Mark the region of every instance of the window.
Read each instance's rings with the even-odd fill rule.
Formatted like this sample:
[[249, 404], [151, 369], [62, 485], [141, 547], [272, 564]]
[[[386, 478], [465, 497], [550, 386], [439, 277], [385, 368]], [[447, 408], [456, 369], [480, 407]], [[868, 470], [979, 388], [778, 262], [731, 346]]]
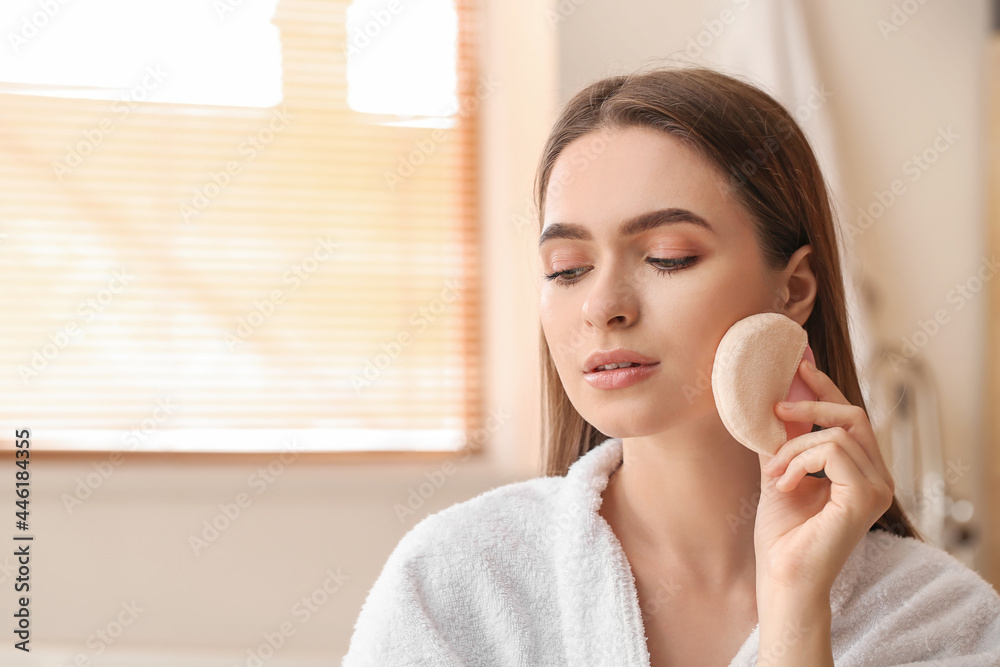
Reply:
[[71, 3], [66, 0], [5, 0], [2, 13], [7, 30], [4, 49], [0, 49], [0, 80], [3, 92], [71, 98], [122, 100], [126, 102], [169, 102], [196, 105], [270, 107], [281, 103], [281, 44], [278, 27], [271, 21], [278, 0], [246, 0], [242, 1], [186, 0], [139, 2], [132, 0], [89, 0], [85, 3]]
[[[482, 419], [479, 367], [475, 126], [479, 102], [493, 90], [473, 65], [474, 9], [466, 0], [409, 2], [202, 1], [200, 24], [178, 18], [194, 12], [190, 2], [162, 1], [154, 22], [130, 13], [126, 23], [136, 29], [107, 63], [129, 63], [136, 74], [123, 67], [40, 67], [32, 58], [53, 59], [54, 43], [87, 25], [87, 12], [127, 3], [47, 4], [55, 13], [0, 66], [3, 204], [0, 210], [0, 270], [8, 299], [0, 349], [7, 371], [0, 383], [6, 429], [31, 428], [34, 448], [172, 451], [275, 451], [293, 445], [301, 451], [458, 450]], [[156, 81], [157, 51], [141, 31], [151, 24], [172, 32], [160, 45], [226, 44], [220, 62], [204, 63], [203, 73], [175, 66]], [[402, 108], [393, 75], [409, 71], [401, 56], [419, 60], [423, 42], [427, 47], [426, 97], [422, 105]], [[43, 3], [6, 8], [8, 26], [32, 22]], [[280, 102], [271, 103], [276, 75], [281, 75]], [[273, 15], [261, 16], [260, 5], [273, 7]]]
[[406, 124], [445, 127], [452, 127], [458, 107], [456, 89], [457, 25], [458, 19], [454, 4], [449, 0], [408, 0], [404, 6], [401, 1], [389, 4], [381, 0], [355, 0], [347, 10], [347, 59], [348, 105], [357, 111], [401, 117], [426, 117], [418, 120], [388, 120], [389, 124]]

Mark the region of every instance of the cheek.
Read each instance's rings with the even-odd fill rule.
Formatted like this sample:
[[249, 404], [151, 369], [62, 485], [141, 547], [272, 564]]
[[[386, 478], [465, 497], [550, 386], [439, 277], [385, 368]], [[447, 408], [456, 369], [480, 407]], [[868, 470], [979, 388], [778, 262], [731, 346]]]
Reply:
[[551, 347], [554, 339], [558, 334], [558, 325], [561, 320], [558, 312], [559, 300], [551, 297], [551, 289], [543, 286], [539, 308], [540, 319], [543, 331]]
[[652, 335], [661, 340], [664, 352], [672, 355], [678, 364], [685, 367], [701, 367], [714, 356], [713, 340], [718, 340], [735, 313], [744, 312], [747, 287], [743, 285], [741, 276], [712, 271], [704, 271], [697, 278], [681, 285], [680, 278], [666, 278], [661, 285], [646, 291], [644, 309], [646, 322]]
[[559, 295], [550, 306], [543, 306], [541, 318], [543, 330], [550, 354], [556, 369], [569, 391], [569, 387], [575, 386], [575, 380], [584, 360], [595, 344], [591, 336], [587, 335], [587, 331], [580, 314], [580, 304], [576, 298], [565, 295]]
[[575, 330], [577, 319], [571, 316], [573, 305], [567, 295], [553, 295], [550, 288], [546, 287], [543, 292], [540, 304], [540, 320], [543, 332], [553, 359], [557, 366], [561, 366], [565, 363], [564, 358], [571, 353], [574, 345], [580, 346], [579, 333]]

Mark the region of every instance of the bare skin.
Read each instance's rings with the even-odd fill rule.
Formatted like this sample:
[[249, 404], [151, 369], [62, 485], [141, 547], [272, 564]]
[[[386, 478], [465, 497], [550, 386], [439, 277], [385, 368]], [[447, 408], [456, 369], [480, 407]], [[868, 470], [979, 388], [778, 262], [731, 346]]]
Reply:
[[623, 509], [621, 505], [629, 501], [618, 496], [622, 488], [620, 470], [610, 477], [599, 512], [619, 538], [633, 573], [652, 665], [681, 665], [685, 664], [728, 665], [758, 622], [755, 589], [754, 561], [751, 556], [744, 572], [736, 574], [733, 580], [705, 580], [702, 574], [666, 565], [655, 543], [651, 543], [644, 527], [635, 523], [642, 520], [635, 508]]

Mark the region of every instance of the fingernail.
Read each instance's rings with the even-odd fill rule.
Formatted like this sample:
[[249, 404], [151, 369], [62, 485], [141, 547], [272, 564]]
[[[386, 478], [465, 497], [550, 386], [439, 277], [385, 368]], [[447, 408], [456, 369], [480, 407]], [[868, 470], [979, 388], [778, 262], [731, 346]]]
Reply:
[[793, 402], [780, 401], [782, 402], [779, 402], [779, 406], [784, 409], [790, 409], [794, 406]]
[[806, 365], [809, 370], [814, 371], [816, 370], [816, 366], [810, 361], [807, 358], [806, 363]]

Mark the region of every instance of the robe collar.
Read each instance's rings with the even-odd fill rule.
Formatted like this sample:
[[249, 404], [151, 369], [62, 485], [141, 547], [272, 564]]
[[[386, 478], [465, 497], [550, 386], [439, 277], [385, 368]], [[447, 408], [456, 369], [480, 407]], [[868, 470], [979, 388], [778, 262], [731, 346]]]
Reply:
[[[649, 667], [650, 661], [634, 576], [620, 542], [609, 525], [598, 512], [610, 476], [622, 463], [622, 439], [609, 438], [583, 455], [570, 466], [558, 495], [556, 511], [549, 519], [545, 537], [552, 544], [556, 560], [562, 635], [565, 639], [568, 664], [623, 664]], [[865, 567], [864, 552], [869, 552], [876, 537], [870, 531], [850, 556], [831, 589], [831, 612], [834, 617], [852, 593], [856, 573]], [[729, 665], [755, 665], [759, 646], [759, 623], [746, 639]]]

